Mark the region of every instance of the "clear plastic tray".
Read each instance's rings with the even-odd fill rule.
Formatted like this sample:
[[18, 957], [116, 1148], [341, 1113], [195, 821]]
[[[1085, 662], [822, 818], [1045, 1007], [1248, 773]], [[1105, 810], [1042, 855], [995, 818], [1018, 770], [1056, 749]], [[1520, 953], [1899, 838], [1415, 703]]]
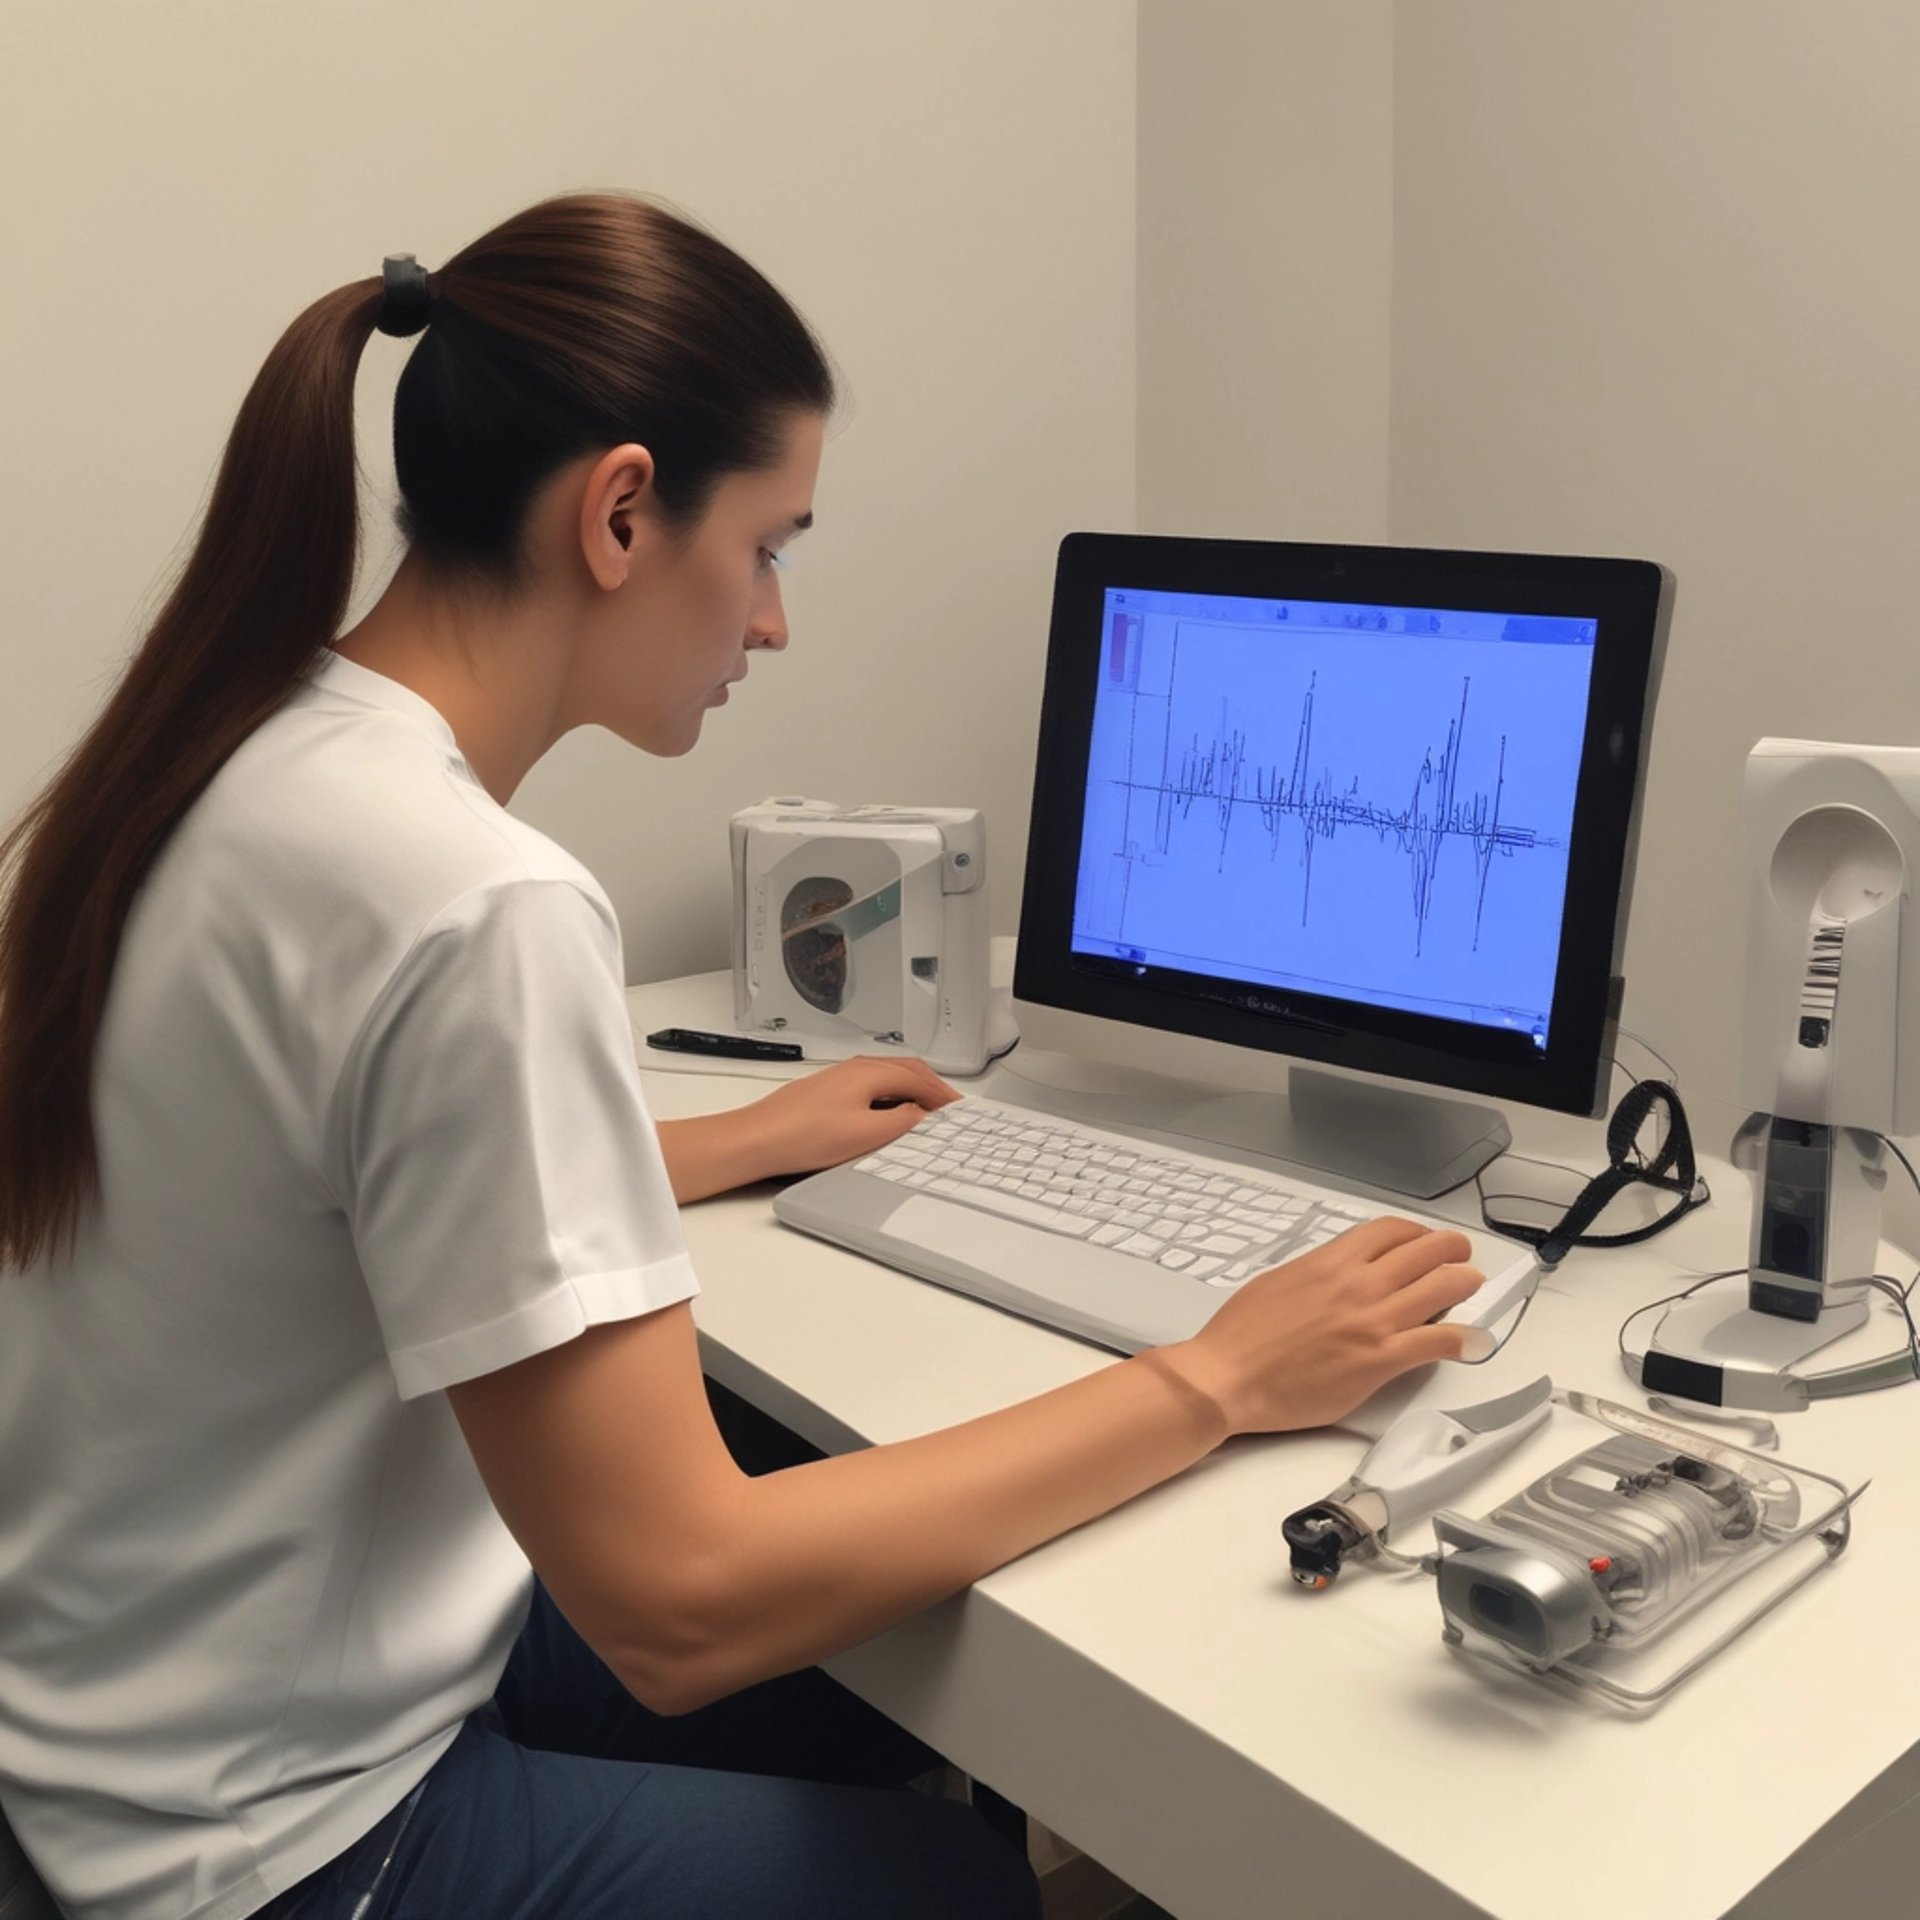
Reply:
[[1840, 1553], [1848, 1539], [1854, 1493], [1828, 1476], [1760, 1455], [1684, 1426], [1580, 1393], [1562, 1393], [1555, 1399], [1608, 1430], [1593, 1444], [1479, 1519], [1445, 1510], [1434, 1521], [1444, 1636], [1462, 1650], [1520, 1670], [1597, 1690], [1622, 1705], [1644, 1706], [1657, 1701]]

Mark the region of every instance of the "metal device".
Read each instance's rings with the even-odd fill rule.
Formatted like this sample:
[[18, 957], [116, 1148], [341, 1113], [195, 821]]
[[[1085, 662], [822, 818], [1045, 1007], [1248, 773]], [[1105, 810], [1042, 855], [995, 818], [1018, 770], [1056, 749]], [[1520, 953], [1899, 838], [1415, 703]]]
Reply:
[[[1853, 1493], [1836, 1480], [1582, 1393], [1565, 1393], [1557, 1402], [1611, 1429], [1609, 1436], [1545, 1474], [1481, 1519], [1443, 1510], [1433, 1520], [1440, 1551], [1434, 1565], [1447, 1642], [1537, 1676], [1553, 1676], [1637, 1708], [1656, 1702], [1841, 1552], [1849, 1536]], [[1744, 1605], [1730, 1617], [1709, 1604], [1738, 1582]]]

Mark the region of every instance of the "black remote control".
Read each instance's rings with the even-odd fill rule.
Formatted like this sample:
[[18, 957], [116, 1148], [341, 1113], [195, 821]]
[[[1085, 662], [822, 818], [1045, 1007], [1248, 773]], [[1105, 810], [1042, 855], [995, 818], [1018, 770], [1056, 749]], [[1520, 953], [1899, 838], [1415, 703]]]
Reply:
[[804, 1058], [802, 1047], [796, 1043], [761, 1040], [745, 1036], [671, 1027], [647, 1035], [647, 1045], [665, 1050], [747, 1060], [796, 1061]]

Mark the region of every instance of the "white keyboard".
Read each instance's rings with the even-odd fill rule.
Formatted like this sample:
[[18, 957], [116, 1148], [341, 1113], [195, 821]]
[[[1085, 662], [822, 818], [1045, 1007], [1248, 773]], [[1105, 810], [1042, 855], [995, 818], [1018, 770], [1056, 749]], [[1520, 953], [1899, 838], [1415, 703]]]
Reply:
[[1284, 1180], [1273, 1174], [1191, 1161], [1155, 1144], [1094, 1132], [1052, 1116], [967, 1098], [935, 1111], [901, 1139], [855, 1163], [856, 1170], [1150, 1264], [1183, 1279], [1224, 1289], [1319, 1246], [1354, 1225], [1399, 1209]]
[[[1180, 1150], [969, 1096], [931, 1113], [895, 1143], [856, 1162], [828, 1169], [786, 1188], [773, 1201], [774, 1216], [783, 1223], [913, 1275], [1124, 1353], [1187, 1338], [1200, 1329], [1241, 1281], [1323, 1244], [1357, 1223], [1392, 1213], [1435, 1228], [1454, 1224], [1233, 1161]], [[1463, 1228], [1487, 1284], [1441, 1318], [1472, 1328], [1465, 1357], [1480, 1358], [1493, 1347], [1486, 1329], [1523, 1299], [1538, 1271], [1530, 1254], [1472, 1228]]]

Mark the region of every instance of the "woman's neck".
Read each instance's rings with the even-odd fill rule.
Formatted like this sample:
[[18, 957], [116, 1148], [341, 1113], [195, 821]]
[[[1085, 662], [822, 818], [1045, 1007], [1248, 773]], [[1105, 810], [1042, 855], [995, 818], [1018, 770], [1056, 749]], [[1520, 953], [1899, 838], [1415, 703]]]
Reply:
[[364, 618], [332, 643], [336, 652], [417, 692], [445, 718], [468, 765], [493, 798], [504, 807], [530, 768], [569, 727], [561, 715], [569, 648], [563, 618], [533, 602], [489, 600], [437, 584], [410, 555]]

